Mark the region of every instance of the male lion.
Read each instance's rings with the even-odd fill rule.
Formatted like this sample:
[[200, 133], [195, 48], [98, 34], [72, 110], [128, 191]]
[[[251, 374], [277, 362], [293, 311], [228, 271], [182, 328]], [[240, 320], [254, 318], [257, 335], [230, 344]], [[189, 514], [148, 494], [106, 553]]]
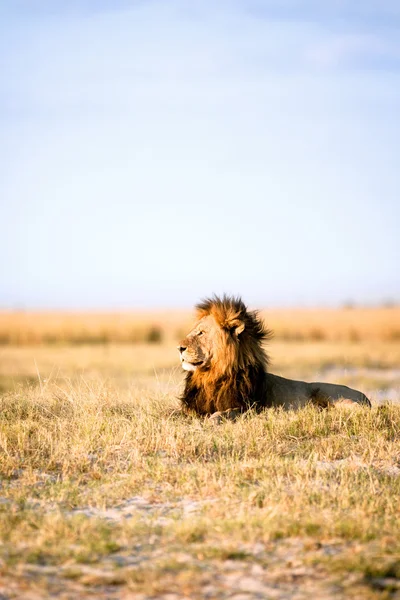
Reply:
[[187, 371], [184, 391], [181, 399], [183, 410], [201, 415], [212, 415], [218, 419], [222, 416], [233, 418], [238, 413], [253, 407], [257, 409], [280, 406], [286, 409], [303, 407], [310, 402], [321, 407], [325, 407], [342, 403], [351, 405], [362, 404], [371, 407], [369, 399], [362, 393], [346, 386], [324, 383], [309, 383], [286, 379], [267, 372], [268, 358], [261, 344], [272, 335], [264, 326], [256, 311], [249, 311], [241, 299], [227, 296], [220, 298], [215, 296], [196, 305], [198, 321], [191, 332], [180, 343], [178, 347], [183, 369]]

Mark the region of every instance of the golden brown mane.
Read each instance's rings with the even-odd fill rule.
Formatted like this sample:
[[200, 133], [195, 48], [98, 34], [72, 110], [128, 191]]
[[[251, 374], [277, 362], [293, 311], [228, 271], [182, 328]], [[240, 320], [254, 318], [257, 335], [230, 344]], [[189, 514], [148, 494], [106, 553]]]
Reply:
[[187, 373], [182, 402], [185, 408], [201, 414], [207, 414], [232, 408], [247, 409], [251, 406], [265, 405], [266, 399], [265, 378], [268, 362], [268, 357], [262, 345], [272, 334], [264, 326], [256, 311], [249, 311], [241, 299], [224, 295], [221, 299], [215, 296], [199, 303], [196, 307], [198, 319], [211, 315], [217, 324], [214, 343], [218, 349], [218, 360], [208, 368]]

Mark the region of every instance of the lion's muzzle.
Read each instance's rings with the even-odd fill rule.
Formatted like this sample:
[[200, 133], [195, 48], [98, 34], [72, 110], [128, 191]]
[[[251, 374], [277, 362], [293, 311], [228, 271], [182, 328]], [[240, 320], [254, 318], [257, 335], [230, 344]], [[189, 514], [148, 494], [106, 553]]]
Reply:
[[203, 359], [199, 360], [200, 356], [194, 356], [190, 351], [187, 346], [181, 344], [177, 348], [180, 354], [181, 364], [183, 369], [189, 371], [195, 371], [198, 367], [202, 365], [204, 361]]

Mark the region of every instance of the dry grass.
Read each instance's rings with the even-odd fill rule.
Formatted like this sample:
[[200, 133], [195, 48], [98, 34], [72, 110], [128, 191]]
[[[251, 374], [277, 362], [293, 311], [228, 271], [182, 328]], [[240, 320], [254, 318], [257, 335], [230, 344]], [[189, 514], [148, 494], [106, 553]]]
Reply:
[[118, 313], [76, 312], [36, 312], [2, 311], [0, 315], [0, 343], [4, 345], [71, 344], [77, 345], [88, 344], [161, 342], [163, 338], [176, 337], [182, 318], [182, 314], [176, 311], [164, 312], [122, 312]]
[[365, 308], [360, 307], [344, 309], [286, 309], [263, 311], [263, 315], [270, 325], [278, 338], [286, 340], [345, 341], [355, 342], [365, 340], [400, 341], [400, 306], [387, 307]]
[[[400, 492], [400, 404], [371, 409], [318, 411], [310, 407], [298, 412], [268, 411], [214, 427], [211, 422], [175, 415], [182, 376], [176, 367], [177, 357], [173, 344], [108, 345], [102, 346], [3, 347], [0, 352], [0, 470], [2, 477], [0, 505], [0, 592], [7, 598], [151, 598], [174, 594], [171, 598], [233, 598], [241, 592], [245, 597], [308, 598], [393, 598], [400, 588], [400, 530], [398, 500]], [[354, 385], [360, 384], [358, 367], [373, 396], [376, 374], [398, 376], [400, 345], [395, 342], [275, 342], [270, 345], [275, 373], [313, 378], [332, 369], [353, 370]]]
[[[191, 325], [193, 314], [188, 311], [170, 311], [153, 312], [145, 311], [110, 313], [25, 312], [15, 311], [0, 311], [0, 344], [26, 345], [47, 344], [88, 344], [160, 342], [164, 340], [177, 340], [182, 337]], [[272, 309], [261, 312], [278, 339], [294, 341], [310, 340], [319, 341], [348, 341], [371, 340], [400, 341], [400, 307], [392, 307], [341, 309]]]

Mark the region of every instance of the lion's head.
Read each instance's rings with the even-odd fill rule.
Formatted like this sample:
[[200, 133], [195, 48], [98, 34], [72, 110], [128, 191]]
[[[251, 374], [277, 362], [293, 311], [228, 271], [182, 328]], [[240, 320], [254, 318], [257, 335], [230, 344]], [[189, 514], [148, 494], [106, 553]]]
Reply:
[[180, 343], [178, 347], [183, 368], [187, 371], [185, 393], [182, 400], [186, 406], [202, 414], [235, 406], [242, 407], [250, 401], [256, 401], [252, 388], [265, 373], [268, 359], [262, 345], [263, 341], [269, 337], [269, 333], [255, 311], [249, 311], [241, 299], [227, 296], [220, 298], [214, 296], [197, 305], [197, 321], [193, 329]]

